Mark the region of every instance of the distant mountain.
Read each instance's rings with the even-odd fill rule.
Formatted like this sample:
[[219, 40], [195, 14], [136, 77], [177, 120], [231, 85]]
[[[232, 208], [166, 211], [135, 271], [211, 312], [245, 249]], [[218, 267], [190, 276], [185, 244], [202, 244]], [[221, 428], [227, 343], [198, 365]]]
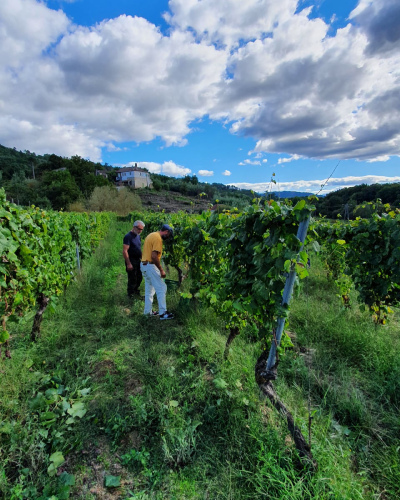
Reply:
[[281, 199], [297, 197], [307, 197], [313, 194], [311, 193], [304, 192], [288, 191], [282, 191], [278, 192], [276, 191], [271, 193], [275, 195], [275, 196]]

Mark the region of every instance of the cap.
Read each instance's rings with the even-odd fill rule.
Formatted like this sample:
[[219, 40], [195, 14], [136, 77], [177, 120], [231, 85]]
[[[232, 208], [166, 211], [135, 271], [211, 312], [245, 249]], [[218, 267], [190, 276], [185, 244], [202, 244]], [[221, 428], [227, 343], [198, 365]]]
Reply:
[[167, 224], [163, 224], [161, 228], [161, 231], [166, 231], [166, 230], [170, 232], [171, 238], [173, 235], [173, 228]]

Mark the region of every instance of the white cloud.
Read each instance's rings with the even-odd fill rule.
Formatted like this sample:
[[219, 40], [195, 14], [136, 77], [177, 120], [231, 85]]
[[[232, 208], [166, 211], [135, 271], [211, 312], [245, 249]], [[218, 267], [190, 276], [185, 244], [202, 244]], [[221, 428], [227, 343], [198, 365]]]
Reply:
[[278, 164], [289, 163], [293, 161], [297, 160], [301, 157], [298, 155], [293, 155], [288, 158], [279, 158], [278, 160]]
[[169, 7], [172, 13], [165, 16], [166, 20], [176, 27], [183, 30], [191, 29], [196, 31], [197, 38], [209, 43], [218, 43], [228, 47], [237, 46], [240, 40], [250, 40], [260, 37], [268, 32], [273, 32], [275, 25], [279, 22], [284, 22], [296, 9], [298, 0], [282, 0], [278, 2], [274, 0], [227, 0], [215, 2], [215, 0], [169, 0]]
[[[97, 161], [100, 157], [103, 144], [150, 141], [160, 136], [167, 145], [184, 145], [193, 120], [203, 117], [213, 105], [217, 91], [216, 85], [221, 81], [226, 66], [227, 54], [209, 45], [196, 43], [191, 32], [174, 31], [167, 36], [162, 35], [156, 26], [141, 18], [124, 16], [102, 22], [91, 28], [72, 25], [61, 11], [50, 10], [42, 3], [35, 0], [2, 0], [0, 8], [0, 111], [4, 119], [0, 126], [0, 143], [7, 146], [29, 149], [38, 153], [54, 152], [61, 155], [79, 154]], [[12, 120], [29, 126], [11, 128], [7, 125]], [[69, 139], [66, 145], [66, 134], [58, 134], [59, 129], [68, 130]]]
[[[32, 0], [2, 0], [0, 3], [0, 66], [7, 71], [13, 70], [14, 71], [18, 70], [22, 65], [29, 64], [32, 58], [36, 58], [52, 44], [56, 42], [59, 36], [67, 32], [70, 25], [70, 22], [65, 14], [61, 11], [56, 11], [48, 9], [43, 3]], [[31, 74], [32, 81], [35, 78], [35, 74]]]
[[185, 145], [193, 123], [205, 116], [231, 124], [231, 132], [254, 137], [258, 141], [254, 151], [256, 158], [267, 152], [314, 158], [355, 158], [360, 160], [377, 161], [400, 153], [400, 34], [398, 28], [400, 5], [398, 0], [361, 0], [350, 16], [351, 22], [331, 37], [328, 24], [321, 19], [309, 19], [310, 8], [297, 12], [298, 0], [169, 0], [170, 13], [166, 17], [172, 28], [165, 34], [146, 19], [124, 15], [89, 27], [75, 26], [61, 10], [51, 10], [40, 0], [0, 0], [0, 144], [41, 153], [53, 152], [62, 155], [78, 154], [96, 161], [100, 159], [102, 148], [125, 142], [147, 142], [159, 137], [168, 145]]
[[224, 170], [226, 171], [222, 172], [222, 175], [226, 176], [230, 176], [231, 174], [232, 173], [228, 170]]
[[245, 160], [239, 163], [239, 165], [243, 166], [246, 165], [261, 165], [261, 162], [259, 160], [255, 160], [245, 159]]
[[178, 177], [188, 175], [192, 172], [190, 169], [176, 164], [172, 161], [167, 161], [161, 164], [156, 162], [130, 162], [125, 165], [127, 166], [135, 166], [135, 163], [137, 163], [137, 166], [141, 168], [145, 168], [149, 170], [149, 172], [154, 173], [175, 177]]
[[[383, 184], [385, 183], [400, 182], [400, 176], [394, 176], [390, 177], [386, 176], [370, 175], [366, 176], [351, 176], [340, 178], [331, 178], [321, 192], [323, 194], [340, 189], [361, 184], [365, 184], [369, 185], [377, 183]], [[302, 180], [290, 182], [280, 182], [278, 181], [276, 185], [272, 186], [272, 191], [291, 191], [306, 192], [311, 194], [319, 192], [326, 181], [326, 180]], [[271, 185], [269, 182], [261, 183], [233, 183], [232, 185], [242, 189], [251, 189], [259, 193], [265, 192], [271, 190]]]
[[209, 177], [210, 177], [214, 175], [214, 172], [213, 171], [205, 170], [199, 170], [198, 173], [198, 175], [204, 177], [202, 176]]

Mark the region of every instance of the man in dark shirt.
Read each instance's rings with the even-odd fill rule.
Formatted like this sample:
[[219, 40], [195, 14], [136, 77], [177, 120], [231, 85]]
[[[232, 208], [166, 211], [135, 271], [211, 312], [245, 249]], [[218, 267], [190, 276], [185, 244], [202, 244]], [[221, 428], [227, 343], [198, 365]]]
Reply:
[[132, 230], [126, 234], [123, 240], [123, 253], [128, 279], [127, 293], [130, 298], [140, 298], [139, 286], [140, 286], [142, 279], [142, 274], [140, 268], [141, 258], [142, 256], [140, 235], [145, 225], [142, 221], [138, 220], [134, 222]]

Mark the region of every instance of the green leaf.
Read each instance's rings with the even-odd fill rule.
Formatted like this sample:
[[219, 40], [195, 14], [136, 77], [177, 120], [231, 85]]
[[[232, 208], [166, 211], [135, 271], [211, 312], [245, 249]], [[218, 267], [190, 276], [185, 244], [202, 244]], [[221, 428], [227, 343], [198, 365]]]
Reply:
[[51, 420], [57, 417], [57, 415], [53, 412], [44, 412], [40, 414], [40, 420], [42, 421], [47, 420]]
[[17, 292], [14, 299], [14, 307], [15, 307], [21, 303], [24, 299], [23, 294], [21, 292]]
[[104, 483], [105, 487], [109, 488], [113, 488], [121, 486], [120, 485], [120, 476], [105, 476], [104, 481]]
[[2, 330], [1, 332], [0, 330], [0, 343], [4, 343], [10, 336], [8, 332], [6, 330]]
[[233, 303], [233, 308], [239, 311], [240, 312], [244, 312], [245, 310], [240, 302], [237, 301]]
[[89, 394], [91, 390], [91, 388], [84, 388], [84, 389], [77, 391], [83, 396], [85, 396]]
[[337, 243], [340, 245], [345, 245], [346, 243], [346, 241], [344, 240], [337, 240]]
[[228, 385], [228, 383], [224, 380], [221, 378], [215, 378], [213, 381], [214, 384], [217, 389], [225, 389]]
[[68, 409], [68, 414], [69, 414], [73, 417], [77, 417], [81, 418], [86, 414], [87, 410], [85, 407], [85, 404], [81, 402], [76, 402], [78, 403], [74, 403], [70, 409]]
[[170, 406], [173, 407], [178, 407], [179, 403], [178, 401], [174, 400], [170, 400], [169, 403]]
[[12, 430], [12, 427], [10, 423], [8, 422], [3, 423], [5, 424], [0, 425], [0, 434], [11, 434]]
[[64, 472], [63, 471], [59, 477], [59, 482], [65, 486], [74, 486], [75, 484], [75, 479], [74, 475], [70, 474], [65, 471]]
[[321, 248], [319, 243], [317, 241], [313, 241], [312, 243], [312, 247], [315, 252], [320, 252]]
[[301, 210], [305, 207], [306, 203], [306, 201], [305, 200], [301, 200], [296, 203], [296, 204], [293, 208], [294, 212], [296, 210]]
[[43, 408], [45, 408], [47, 405], [44, 395], [42, 393], [38, 393], [35, 398], [30, 401], [29, 404], [31, 410], [37, 410]]
[[49, 459], [51, 463], [47, 470], [49, 475], [52, 476], [56, 475], [57, 469], [65, 460], [61, 452], [56, 452], [51, 455]]

